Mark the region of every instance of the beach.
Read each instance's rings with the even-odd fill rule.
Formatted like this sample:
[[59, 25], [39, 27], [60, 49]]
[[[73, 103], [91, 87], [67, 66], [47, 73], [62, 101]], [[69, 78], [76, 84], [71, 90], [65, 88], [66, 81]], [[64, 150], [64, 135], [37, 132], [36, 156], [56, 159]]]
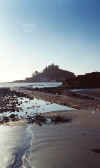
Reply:
[[[11, 94], [9, 91], [9, 95], [11, 95], [10, 101], [10, 105], [13, 105], [13, 101], [15, 102], [14, 106], [18, 111], [18, 107], [24, 107], [24, 111], [19, 112], [15, 113], [19, 116], [21, 115], [23, 116], [16, 119], [11, 117], [8, 122], [8, 120], [4, 120], [0, 127], [0, 136], [1, 134], [0, 143], [1, 148], [0, 153], [0, 168], [53, 168], [67, 168], [65, 167], [74, 168], [80, 167], [82, 168], [95, 167], [100, 168], [100, 135], [100, 122], [99, 99], [98, 95], [98, 101], [90, 97], [88, 98], [83, 96], [79, 97], [71, 96], [68, 91], [68, 95], [61, 95], [33, 90], [23, 87], [24, 88], [19, 88], [11, 88]], [[41, 111], [41, 116], [39, 113], [34, 119], [32, 111], [36, 108], [36, 112], [40, 112], [41, 108], [44, 112]], [[59, 106], [52, 103], [58, 102], [58, 99], [60, 105], [66, 105], [64, 106]], [[9, 102], [6, 97], [7, 103], [6, 103], [9, 108]], [[78, 103], [82, 102], [79, 107], [78, 109]], [[67, 110], [67, 105], [71, 104]], [[19, 103], [19, 97], [20, 99], [22, 103]], [[89, 103], [93, 104], [91, 107]], [[10, 112], [8, 118], [11, 115]], [[31, 118], [27, 118], [28, 115]], [[63, 99], [65, 102], [63, 104]], [[85, 105], [88, 104], [88, 107]], [[97, 99], [97, 92], [96, 97]]]
[[[96, 167], [99, 168], [100, 166], [100, 154], [98, 151], [100, 148], [100, 124], [99, 120], [100, 114], [96, 113], [97, 114], [88, 113], [88, 115], [86, 111], [81, 111], [81, 115], [78, 111], [68, 111], [68, 115], [72, 116], [72, 122], [61, 124], [44, 125], [41, 127], [37, 125], [28, 125], [24, 123], [19, 123], [19, 122], [12, 126], [13, 125], [6, 126], [2, 129], [0, 129], [0, 134], [2, 138], [1, 137], [0, 144], [2, 141], [2, 147], [0, 151], [1, 160], [2, 160], [0, 167], [4, 168], [6, 167], [13, 168], [18, 167], [43, 168], [49, 168], [53, 167], [58, 168], [62, 167], [65, 168], [67, 167], [72, 168], [78, 168], [76, 167], [86, 168], [90, 167], [92, 168]], [[6, 152], [6, 156], [1, 156], [5, 154]], [[3, 149], [4, 153], [1, 153]], [[4, 146], [6, 143], [6, 147]], [[97, 149], [97, 153], [95, 152]], [[5, 163], [5, 159], [6, 157], [6, 161]], [[74, 116], [73, 114], [75, 112]], [[3, 166], [6, 165], [8, 166]]]
[[[16, 88], [11, 89], [14, 90], [17, 92], [23, 93], [32, 98], [36, 97], [36, 98], [51, 102], [52, 103], [56, 103], [62, 105], [68, 106], [79, 110], [94, 110], [100, 110], [100, 89], [86, 89], [88, 90], [82, 89], [82, 92], [80, 89], [75, 92], [72, 91], [68, 89], [62, 87], [52, 88], [42, 88], [44, 89], [39, 88], [35, 88], [35, 89], [28, 87], [22, 87], [18, 88], [18, 87]], [[59, 92], [60, 89], [60, 94]]]
[[100, 0], [19, 0], [1, 0], [0, 3], [0, 168], [100, 168], [100, 62], [99, 64], [100, 54]]

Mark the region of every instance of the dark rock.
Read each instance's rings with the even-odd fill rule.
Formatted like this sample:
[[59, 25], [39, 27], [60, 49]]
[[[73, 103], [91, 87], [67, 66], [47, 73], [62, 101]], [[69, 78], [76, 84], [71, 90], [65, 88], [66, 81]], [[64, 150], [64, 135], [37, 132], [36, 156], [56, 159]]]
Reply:
[[9, 118], [5, 116], [3, 118], [3, 122], [9, 122]]
[[51, 119], [51, 121], [55, 123], [55, 124], [60, 123], [71, 122], [73, 120], [70, 118], [66, 118], [62, 116], [53, 116]]
[[96, 149], [92, 149], [92, 152], [100, 154], [100, 148]]

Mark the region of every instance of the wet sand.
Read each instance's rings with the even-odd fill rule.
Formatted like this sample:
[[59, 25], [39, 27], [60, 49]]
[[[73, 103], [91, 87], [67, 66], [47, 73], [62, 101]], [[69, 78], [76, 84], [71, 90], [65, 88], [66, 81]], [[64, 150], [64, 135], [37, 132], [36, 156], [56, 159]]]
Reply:
[[[20, 165], [26, 166], [26, 168], [67, 168], [65, 167], [72, 168], [90, 168], [88, 167], [95, 168], [93, 167], [99, 168], [100, 166], [100, 152], [95, 152], [96, 150], [100, 151], [100, 114], [99, 112], [80, 110], [73, 111], [45, 113], [44, 115], [55, 115], [58, 113], [62, 114], [60, 115], [68, 116], [72, 117], [72, 122], [67, 123], [63, 124], [50, 124], [41, 126], [41, 127], [35, 124], [30, 125], [20, 121], [16, 122], [12, 128], [12, 123], [9, 123], [9, 127], [7, 127], [6, 133], [5, 135], [5, 131], [1, 131], [2, 129], [0, 131], [0, 135], [4, 136], [5, 138], [6, 139], [2, 141], [2, 144], [7, 144], [7, 148], [3, 148], [5, 149], [6, 156], [7, 158], [7, 153], [9, 148], [9, 154], [8, 161], [11, 160], [13, 166], [8, 168], [14, 168], [15, 163]], [[22, 148], [25, 146], [22, 146], [26, 144], [26, 148]], [[19, 156], [18, 161], [16, 158]], [[1, 168], [7, 168], [2, 166]], [[31, 143], [29, 143], [29, 138], [30, 140]], [[3, 154], [5, 153], [0, 152]], [[26, 136], [29, 135], [28, 137]], [[20, 167], [15, 167], [18, 168]]]
[[68, 168], [90, 168], [88, 167], [95, 168], [93, 167], [99, 168], [100, 166], [100, 153], [97, 153], [93, 152], [93, 149], [100, 149], [100, 123], [98, 117], [100, 117], [100, 114], [92, 115], [91, 113], [85, 114], [81, 113], [81, 115], [77, 116], [78, 112], [76, 112], [76, 117], [72, 116], [73, 120], [71, 123], [62, 124], [58, 125], [54, 125], [39, 127], [35, 125], [32, 129], [33, 129], [33, 133], [34, 137], [32, 143], [31, 154], [30, 159], [31, 167], [40, 168]]
[[[28, 168], [85, 168], [90, 168], [88, 167], [95, 168], [93, 167], [99, 168], [100, 166], [100, 111], [98, 107], [98, 111], [94, 105], [91, 108], [76, 110], [53, 112], [42, 114], [44, 117], [51, 116], [60, 115], [66, 117], [70, 117], [73, 121], [63, 124], [50, 124], [39, 126], [35, 124], [28, 124], [24, 121], [10, 122], [5, 126], [5, 132], [1, 127], [0, 132], [1, 137], [0, 142], [1, 149], [0, 152], [0, 157], [2, 162], [0, 162], [0, 168], [18, 168], [22, 166]], [[27, 90], [23, 92], [32, 98], [37, 94], [37, 96], [41, 97], [41, 94], [46, 98], [52, 99], [54, 95], [55, 100], [64, 102], [55, 95], [44, 93], [27, 91]], [[75, 105], [76, 100], [78, 104], [78, 100], [88, 104], [91, 100], [81, 99], [76, 99], [72, 97], [68, 98], [63, 96], [63, 99], [68, 103], [72, 103]], [[6, 154], [6, 160], [5, 156]], [[95, 105], [95, 100], [94, 103]]]
[[[24, 153], [24, 149], [26, 137], [29, 134], [26, 134], [26, 128], [27, 128], [25, 124], [24, 124], [20, 126], [13, 126], [15, 127], [4, 125], [0, 126], [0, 168], [15, 168], [13, 167], [19, 168], [20, 162], [21, 164], [21, 159]], [[19, 166], [16, 166], [16, 161], [18, 160], [17, 165]], [[14, 164], [15, 162], [15, 166]]]

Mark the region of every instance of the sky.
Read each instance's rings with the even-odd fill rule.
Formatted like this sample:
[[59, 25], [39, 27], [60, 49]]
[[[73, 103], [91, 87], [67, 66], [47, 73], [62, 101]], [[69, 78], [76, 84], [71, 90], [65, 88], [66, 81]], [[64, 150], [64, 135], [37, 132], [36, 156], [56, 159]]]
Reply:
[[11, 81], [18, 79], [23, 79], [26, 77], [30, 77], [32, 73], [36, 70], [41, 71], [47, 65], [53, 63], [59, 65], [63, 69], [68, 70], [77, 74], [83, 74], [89, 72], [96, 71], [100, 71], [99, 55], [100, 53], [100, 0], [37, 0], [0, 0], [0, 82]]

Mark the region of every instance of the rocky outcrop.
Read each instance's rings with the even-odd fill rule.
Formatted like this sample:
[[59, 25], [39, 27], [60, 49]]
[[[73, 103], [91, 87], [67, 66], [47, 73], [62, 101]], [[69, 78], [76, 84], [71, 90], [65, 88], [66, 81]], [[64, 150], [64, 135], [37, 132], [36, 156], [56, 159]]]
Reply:
[[84, 75], [79, 75], [70, 79], [66, 79], [66, 80], [63, 85], [68, 88], [100, 88], [100, 72], [91, 72], [93, 73], [88, 73]]
[[68, 80], [74, 77], [75, 77], [74, 73], [73, 73], [69, 71], [60, 69], [57, 65], [51, 64], [53, 65], [50, 65], [44, 69], [41, 73], [37, 73], [30, 78], [26, 78], [26, 80], [24, 81], [31, 82], [61, 82], [66, 80], [66, 79]]

